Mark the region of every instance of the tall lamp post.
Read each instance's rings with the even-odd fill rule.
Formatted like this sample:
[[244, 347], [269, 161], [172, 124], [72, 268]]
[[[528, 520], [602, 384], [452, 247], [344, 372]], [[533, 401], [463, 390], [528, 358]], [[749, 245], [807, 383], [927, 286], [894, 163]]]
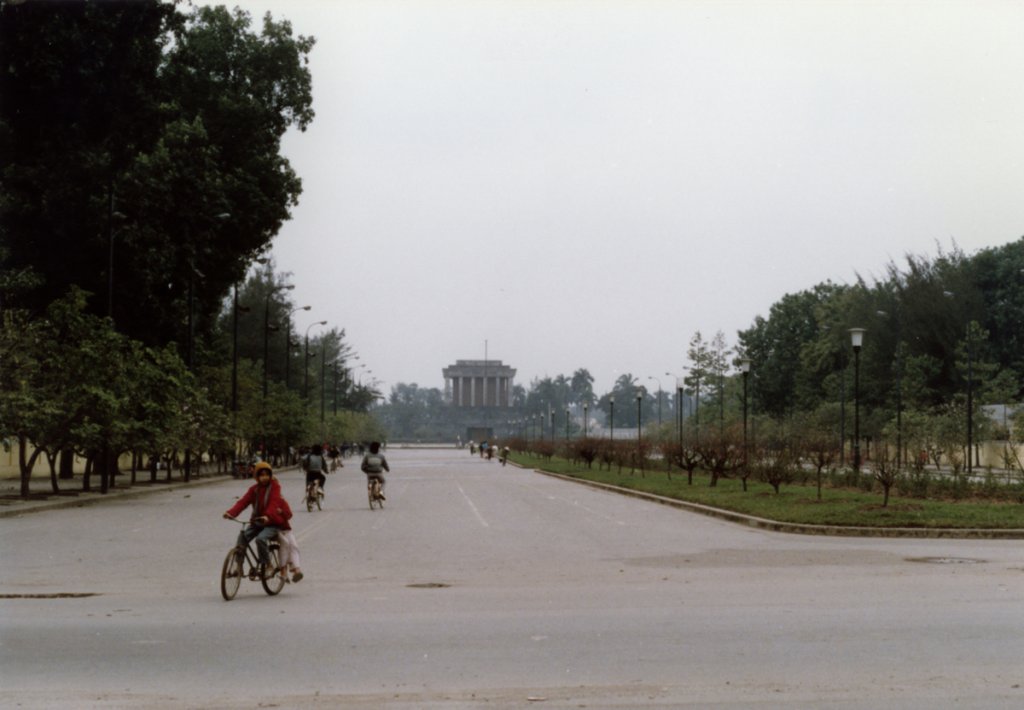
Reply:
[[614, 441], [614, 395], [609, 396], [610, 416], [610, 440]]
[[969, 478], [972, 474], [973, 460], [974, 456], [973, 447], [973, 392], [972, 381], [973, 377], [972, 368], [972, 335], [971, 326], [969, 322], [966, 334], [967, 365], [968, 369], [967, 376], [967, 474]]
[[742, 375], [743, 387], [743, 463], [745, 473], [748, 465], [748, 378], [751, 367], [751, 360], [748, 358], [742, 358], [739, 364]]
[[295, 285], [276, 285], [271, 287], [265, 299], [264, 336], [264, 359], [263, 388], [263, 399], [266, 400], [268, 389], [269, 359], [269, 334], [272, 330], [269, 318], [269, 306], [271, 299], [277, 292], [287, 290], [293, 290]]
[[659, 384], [658, 391], [658, 426], [660, 430], [662, 423], [662, 385], [659, 378], [650, 375], [647, 379], [655, 381]]
[[584, 403], [583, 408], [583, 437], [586, 438], [588, 434], [588, 404]]
[[303, 399], [306, 400], [308, 396], [308, 386], [309, 372], [308, 361], [310, 357], [309, 348], [309, 330], [313, 327], [320, 325], [326, 325], [327, 321], [323, 320], [312, 323], [308, 326], [305, 332], [304, 345], [304, 372], [303, 395]]
[[854, 444], [853, 448], [854, 468], [855, 472], [859, 473], [861, 464], [860, 451], [859, 408], [859, 356], [863, 341], [863, 336], [867, 329], [861, 328], [851, 328], [849, 331], [851, 338], [851, 342], [854, 352], [855, 357], [854, 380]]
[[232, 420], [233, 433], [237, 436], [238, 394], [238, 318], [240, 313], [247, 312], [251, 309], [239, 305], [238, 296], [238, 285], [236, 281], [233, 290], [233, 319], [232, 342], [233, 346], [232, 367], [232, 381], [231, 398]]
[[641, 441], [642, 435], [642, 404], [643, 396], [642, 391], [638, 391], [635, 397], [637, 406], [637, 423], [638, 445], [638, 452]]
[[307, 311], [311, 310], [311, 306], [307, 305], [291, 310], [289, 313], [286, 320], [285, 335], [286, 333], [285, 366], [285, 383], [286, 389], [290, 387], [290, 372], [291, 348], [293, 344], [291, 337], [291, 329], [292, 315], [299, 311]]
[[320, 405], [321, 440], [326, 440], [325, 414], [326, 370], [326, 347], [321, 347], [321, 382]]
[[[676, 383], [677, 399], [676, 404], [678, 424], [678, 435], [680, 447], [682, 446], [683, 438], [684, 393], [685, 381], [683, 376], [676, 376]], [[668, 376], [670, 373], [666, 373]]]
[[566, 407], [565, 414], [565, 438], [567, 444], [569, 440], [570, 418], [570, 410]]

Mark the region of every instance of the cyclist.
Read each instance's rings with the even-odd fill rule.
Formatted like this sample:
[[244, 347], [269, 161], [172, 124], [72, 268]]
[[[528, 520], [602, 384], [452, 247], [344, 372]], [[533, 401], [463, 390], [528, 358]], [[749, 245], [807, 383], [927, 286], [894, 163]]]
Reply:
[[321, 444], [314, 444], [311, 448], [310, 453], [305, 456], [302, 461], [302, 467], [306, 474], [306, 486], [308, 487], [311, 482], [317, 481], [320, 494], [324, 494], [323, 488], [326, 480], [324, 471], [328, 468], [326, 462], [323, 456], [323, 450]]
[[282, 505], [283, 500], [279, 483], [273, 476], [272, 466], [263, 460], [255, 464], [255, 475], [257, 480], [230, 509], [223, 514], [223, 518], [234, 519], [248, 506], [252, 504], [252, 516], [248, 525], [243, 528], [239, 535], [237, 544], [242, 548], [254, 539], [256, 540], [261, 572], [264, 578], [270, 578], [276, 570], [268, 569], [269, 555], [267, 542], [277, 536], [280, 528], [287, 526], [287, 520], [282, 513], [287, 504]]
[[369, 452], [364, 455], [361, 464], [361, 470], [367, 475], [368, 484], [371, 479], [375, 478], [379, 480], [381, 485], [381, 491], [380, 496], [382, 500], [386, 500], [383, 492], [386, 481], [382, 472], [390, 470], [388, 463], [384, 455], [380, 453], [380, 443], [375, 441], [370, 444]]

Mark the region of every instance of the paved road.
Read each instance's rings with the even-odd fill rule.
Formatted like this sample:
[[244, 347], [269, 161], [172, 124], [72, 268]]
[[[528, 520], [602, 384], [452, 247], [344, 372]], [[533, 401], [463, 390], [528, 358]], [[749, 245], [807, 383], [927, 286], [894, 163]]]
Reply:
[[[370, 512], [361, 476], [352, 465], [329, 479], [326, 511], [297, 514], [296, 525], [308, 578], [272, 598], [247, 581], [234, 602], [219, 598], [218, 570], [235, 530], [219, 517], [245, 484], [232, 481], [79, 508], [0, 519], [0, 705], [7, 707], [264, 707], [427, 708], [578, 707], [855, 708], [1024, 708], [1024, 547], [1019, 540], [907, 540], [809, 537], [760, 531], [480, 460], [462, 451], [392, 451], [386, 510]], [[296, 504], [302, 495], [300, 473], [284, 474], [285, 495]]]

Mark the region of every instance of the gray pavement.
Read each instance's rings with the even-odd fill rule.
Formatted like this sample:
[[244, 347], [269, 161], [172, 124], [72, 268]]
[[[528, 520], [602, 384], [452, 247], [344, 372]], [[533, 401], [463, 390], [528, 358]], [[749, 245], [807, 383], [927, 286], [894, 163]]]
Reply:
[[[221, 601], [216, 576], [235, 527], [219, 516], [246, 484], [225, 478], [149, 496], [107, 498], [103, 505], [0, 518], [0, 705], [7, 707], [241, 708], [245, 707], [446, 708], [824, 708], [1015, 708], [1024, 706], [1024, 547], [1018, 541], [983, 539], [878, 539], [782, 534], [480, 460], [461, 451], [393, 451], [385, 510], [369, 511], [361, 477], [352, 465], [329, 479], [325, 511], [297, 514], [295, 525], [308, 577], [272, 598], [247, 581], [234, 602]], [[298, 501], [303, 481], [298, 471], [281, 474], [288, 500]]]

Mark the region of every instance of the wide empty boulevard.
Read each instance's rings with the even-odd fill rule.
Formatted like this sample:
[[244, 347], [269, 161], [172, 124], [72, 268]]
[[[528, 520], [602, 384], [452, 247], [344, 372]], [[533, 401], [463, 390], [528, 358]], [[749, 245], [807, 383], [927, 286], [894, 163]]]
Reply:
[[280, 477], [293, 508], [306, 578], [273, 598], [246, 580], [234, 601], [221, 600], [219, 570], [238, 526], [219, 517], [248, 484], [229, 480], [82, 507], [0, 519], [0, 705], [7, 707], [82, 707], [609, 708], [642, 707], [788, 708], [1024, 708], [1024, 543], [1019, 541], [828, 538], [764, 532], [488, 461], [454, 450], [391, 450], [386, 509], [370, 512], [357, 460], [329, 478], [324, 512], [301, 511], [302, 474], [290, 470]]

